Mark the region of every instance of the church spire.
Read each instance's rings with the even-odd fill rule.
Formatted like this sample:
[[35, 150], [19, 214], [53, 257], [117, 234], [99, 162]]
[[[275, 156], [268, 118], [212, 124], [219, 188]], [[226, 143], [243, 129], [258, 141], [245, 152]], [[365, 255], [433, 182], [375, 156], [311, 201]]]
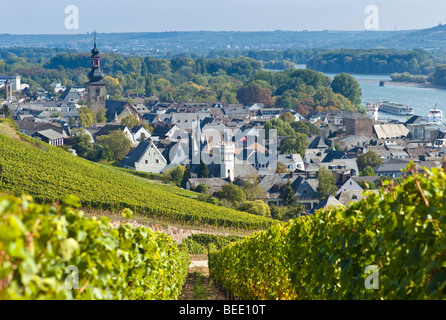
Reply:
[[91, 52], [92, 54], [91, 58], [92, 60], [91, 66], [91, 70], [88, 74], [88, 78], [90, 83], [93, 82], [97, 82], [101, 81], [104, 77], [104, 75], [100, 68], [100, 61], [99, 50], [97, 49], [96, 34], [96, 30], [94, 33], [94, 47]]
[[97, 48], [96, 35], [96, 31], [94, 31], [94, 47], [91, 52], [92, 53], [92, 57], [97, 55], [99, 54], [99, 50]]

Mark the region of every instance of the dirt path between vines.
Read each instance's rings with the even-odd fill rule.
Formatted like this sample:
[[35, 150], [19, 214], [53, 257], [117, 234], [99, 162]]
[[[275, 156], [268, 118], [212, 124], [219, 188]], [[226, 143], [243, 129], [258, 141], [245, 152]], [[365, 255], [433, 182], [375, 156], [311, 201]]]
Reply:
[[185, 284], [183, 288], [183, 294], [180, 300], [227, 300], [223, 293], [218, 290], [215, 285], [210, 279], [209, 275], [208, 260], [207, 254], [203, 254], [199, 255], [190, 255], [190, 259], [191, 263], [189, 269], [188, 277]]

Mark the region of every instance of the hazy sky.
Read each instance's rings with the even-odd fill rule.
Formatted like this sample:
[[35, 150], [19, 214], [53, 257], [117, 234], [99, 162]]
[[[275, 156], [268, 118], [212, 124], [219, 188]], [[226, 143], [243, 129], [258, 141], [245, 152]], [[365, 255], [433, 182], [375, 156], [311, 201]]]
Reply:
[[[0, 33], [26, 34], [47, 33], [86, 33], [95, 29], [99, 32], [151, 32], [174, 31], [197, 31], [201, 30], [218, 31], [255, 31], [288, 30], [365, 30], [364, 22], [367, 16], [364, 9], [369, 5], [376, 5], [379, 10], [379, 30], [401, 30], [426, 28], [446, 23], [446, 0], [440, 0], [235, 0], [61, 0], [1, 0], [2, 15], [0, 27]], [[79, 11], [79, 29], [65, 29], [65, 21], [68, 15], [64, 11], [67, 5], [75, 5]]]

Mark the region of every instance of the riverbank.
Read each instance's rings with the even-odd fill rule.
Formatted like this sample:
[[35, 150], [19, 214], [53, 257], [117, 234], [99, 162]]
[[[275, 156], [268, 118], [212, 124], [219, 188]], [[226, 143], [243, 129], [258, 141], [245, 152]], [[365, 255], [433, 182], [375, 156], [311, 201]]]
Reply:
[[431, 83], [421, 83], [411, 82], [393, 81], [386, 81], [385, 84], [386, 85], [401, 86], [417, 88], [431, 89], [435, 89], [446, 90], [446, 87], [442, 86], [435, 85]]

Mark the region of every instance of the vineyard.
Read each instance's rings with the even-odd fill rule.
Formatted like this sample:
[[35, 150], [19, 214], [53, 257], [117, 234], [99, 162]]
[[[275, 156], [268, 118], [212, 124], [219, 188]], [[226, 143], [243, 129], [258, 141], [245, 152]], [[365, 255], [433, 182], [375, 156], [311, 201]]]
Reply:
[[188, 225], [207, 225], [227, 228], [252, 230], [265, 229], [277, 222], [269, 218], [261, 217], [192, 199], [195, 195], [191, 192], [175, 187], [153, 182], [127, 173], [123, 170], [119, 170], [91, 162], [72, 155], [62, 150], [36, 140], [26, 143], [0, 134], [0, 191], [9, 191], [18, 196], [24, 194], [32, 195], [37, 202], [44, 203], [51, 203], [59, 201], [68, 193], [79, 197], [83, 208], [91, 208], [100, 210], [119, 211], [128, 207], [137, 213], [165, 221], [172, 221]]
[[[83, 212], [70, 208], [79, 205], [79, 199], [69, 195], [62, 200], [68, 205], [57, 206], [35, 204], [30, 196], [19, 198], [9, 195], [0, 196], [0, 300], [35, 299], [151, 299], [179, 299], [187, 276], [189, 261], [189, 255], [186, 247], [179, 248], [169, 236], [146, 228], [132, 228], [129, 224], [121, 225], [118, 229], [114, 229], [106, 217], [88, 219], [83, 216]], [[125, 210], [125, 214], [130, 214], [129, 210]]]
[[371, 194], [366, 198], [345, 208], [332, 208], [321, 210], [311, 216], [302, 217], [284, 224], [272, 226], [269, 230], [256, 233], [252, 236], [231, 244], [219, 251], [210, 252], [209, 265], [211, 276], [228, 294], [244, 299], [434, 299], [446, 299], [446, 175], [444, 171], [435, 168], [418, 175], [412, 166], [404, 183], [395, 187], [389, 182], [378, 194]]

